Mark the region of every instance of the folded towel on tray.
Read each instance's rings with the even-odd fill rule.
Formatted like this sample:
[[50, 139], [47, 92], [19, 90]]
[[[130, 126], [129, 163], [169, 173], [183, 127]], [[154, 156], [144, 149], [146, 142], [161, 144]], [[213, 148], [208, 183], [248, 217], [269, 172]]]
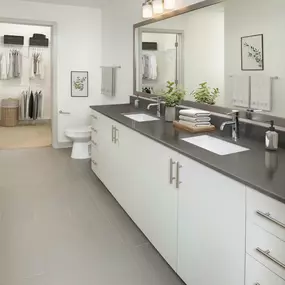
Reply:
[[212, 121], [211, 120], [211, 118], [209, 117], [189, 117], [181, 115], [180, 114], [179, 119], [183, 121], [187, 121], [193, 123], [208, 122]]
[[211, 126], [211, 123], [209, 122], [193, 123], [189, 122], [190, 121], [179, 120], [179, 123], [189, 127], [198, 127]]
[[202, 110], [196, 109], [186, 109], [184, 110], [180, 110], [179, 114], [185, 116], [197, 118], [198, 117], [208, 117], [212, 114], [210, 112]]

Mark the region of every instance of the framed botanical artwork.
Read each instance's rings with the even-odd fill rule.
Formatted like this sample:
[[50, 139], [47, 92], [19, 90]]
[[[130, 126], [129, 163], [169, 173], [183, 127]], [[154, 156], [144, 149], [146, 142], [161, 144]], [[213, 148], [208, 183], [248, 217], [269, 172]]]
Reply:
[[259, 35], [254, 35], [243, 37], [241, 39], [241, 69], [244, 71], [260, 71], [264, 70], [264, 53], [263, 38], [263, 34], [257, 34]]
[[88, 72], [86, 71], [71, 71], [71, 97], [88, 97]]

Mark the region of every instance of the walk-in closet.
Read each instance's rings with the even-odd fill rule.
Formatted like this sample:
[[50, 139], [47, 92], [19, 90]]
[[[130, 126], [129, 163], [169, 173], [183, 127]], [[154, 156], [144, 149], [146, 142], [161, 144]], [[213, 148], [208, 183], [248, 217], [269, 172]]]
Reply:
[[51, 119], [52, 88], [51, 83], [51, 28], [47, 26], [26, 25], [7, 23], [0, 23], [0, 125], [0, 149], [11, 149], [26, 148], [43, 147], [51, 145], [52, 140]]

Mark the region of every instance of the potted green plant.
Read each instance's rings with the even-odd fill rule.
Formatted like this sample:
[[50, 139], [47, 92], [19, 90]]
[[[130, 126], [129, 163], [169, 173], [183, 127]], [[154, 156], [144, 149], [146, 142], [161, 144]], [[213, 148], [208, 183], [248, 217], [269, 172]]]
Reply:
[[163, 94], [165, 102], [165, 121], [171, 122], [175, 120], [176, 114], [176, 106], [180, 104], [180, 102], [184, 99], [186, 92], [185, 90], [177, 86], [174, 82], [168, 81], [167, 80], [167, 84], [166, 89]]
[[214, 105], [216, 102], [217, 97], [221, 94], [220, 93], [219, 88], [213, 88], [212, 91], [210, 87], [209, 87], [207, 82], [204, 82], [199, 85], [200, 87], [192, 93], [196, 101], [196, 102], [203, 103], [211, 105]]

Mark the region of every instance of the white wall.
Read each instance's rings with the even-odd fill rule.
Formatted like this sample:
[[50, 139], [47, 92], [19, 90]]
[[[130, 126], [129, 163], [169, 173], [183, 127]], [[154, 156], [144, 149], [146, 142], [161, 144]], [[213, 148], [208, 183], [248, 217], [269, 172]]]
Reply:
[[[57, 100], [53, 106], [57, 106], [55, 111], [62, 110], [71, 112], [71, 116], [58, 116], [58, 138], [59, 142], [67, 142], [64, 132], [65, 127], [85, 124], [90, 123], [90, 113], [89, 106], [95, 104], [101, 104], [100, 87], [100, 81], [101, 75], [100, 71], [101, 59], [101, 10], [83, 7], [65, 6], [30, 2], [12, 1], [0, 1], [0, 18], [4, 18], [19, 19], [31, 21], [38, 21], [55, 22], [57, 25], [55, 38], [57, 46], [56, 54], [57, 76]], [[89, 71], [89, 98], [71, 98], [70, 94], [70, 71], [77, 70]]]
[[0, 54], [8, 51], [12, 48], [16, 48], [21, 51], [22, 55], [22, 76], [18, 79], [0, 80], [0, 101], [5, 98], [19, 98], [23, 90], [24, 91], [29, 90], [29, 88], [34, 91], [41, 90], [44, 95], [44, 111], [43, 113], [44, 119], [51, 119], [51, 63], [51, 52], [50, 48], [41, 48], [41, 51], [44, 62], [45, 76], [43, 80], [38, 79], [30, 80], [31, 57], [33, 52], [32, 48], [29, 49], [29, 38], [33, 36], [34, 33], [45, 34], [48, 39], [51, 39], [51, 27], [23, 25], [4, 23], [0, 23], [0, 36], [7, 35], [13, 35], [24, 36], [24, 46], [4, 46], [2, 42], [0, 48]]
[[[284, 97], [285, 83], [285, 66], [283, 58], [285, 47], [285, 32], [284, 34], [285, 20], [284, 14], [285, 8], [285, 2], [282, 0], [241, 0], [237, 1], [226, 1], [225, 14], [225, 76], [227, 97], [228, 100], [227, 105], [232, 106], [231, 82], [228, 76], [242, 74], [253, 75], [264, 74], [268, 76], [279, 76], [281, 79], [273, 81], [273, 109], [270, 113], [276, 116], [284, 117], [285, 95]], [[265, 70], [252, 72], [241, 71], [241, 37], [255, 34], [264, 34], [264, 58]]]
[[[129, 102], [129, 96], [133, 94], [133, 24], [137, 23], [143, 20], [142, 17], [142, 1], [136, 0], [124, 0], [120, 1], [112, 0], [103, 9], [102, 15], [103, 17], [103, 61], [104, 65], [114, 64], [122, 66], [122, 69], [118, 70], [117, 90], [117, 94], [115, 98], [103, 97], [102, 99], [102, 103], [124, 103]], [[177, 8], [181, 8], [200, 1], [194, 0], [177, 0]]]

